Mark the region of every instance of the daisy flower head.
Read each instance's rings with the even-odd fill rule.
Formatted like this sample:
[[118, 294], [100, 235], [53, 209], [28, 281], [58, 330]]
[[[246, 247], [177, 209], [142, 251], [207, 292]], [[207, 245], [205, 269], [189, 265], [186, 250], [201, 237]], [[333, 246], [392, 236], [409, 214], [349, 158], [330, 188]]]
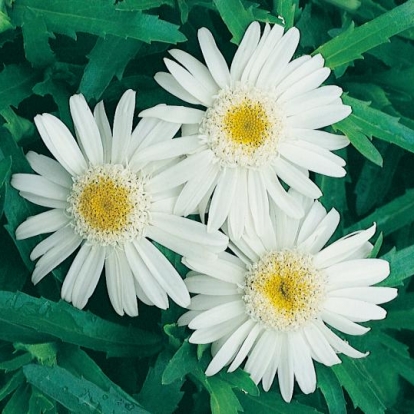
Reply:
[[211, 350], [213, 357], [206, 371], [206, 375], [213, 375], [227, 365], [229, 372], [234, 371], [246, 360], [244, 368], [257, 385], [261, 380], [264, 390], [268, 392], [277, 374], [281, 395], [288, 403], [292, 397], [295, 379], [305, 394], [315, 391], [316, 377], [313, 360], [328, 366], [340, 363], [337, 353], [342, 353], [353, 358], [360, 358], [367, 355], [356, 350], [329, 328], [350, 335], [362, 335], [370, 329], [358, 323], [385, 318], [387, 312], [378, 305], [389, 301], [396, 296], [396, 289], [370, 286], [384, 280], [389, 275], [389, 264], [385, 260], [368, 258], [373, 246], [368, 241], [375, 232], [375, 226], [346, 236], [324, 248], [339, 223], [339, 214], [333, 209], [328, 214], [319, 202], [308, 199], [290, 190], [290, 194], [301, 205], [305, 212], [303, 219], [293, 219], [276, 207], [276, 214], [272, 210], [265, 235], [245, 234], [239, 239], [229, 244], [235, 255], [225, 252], [221, 253], [215, 261], [209, 261], [187, 258], [184, 263], [191, 269], [185, 281], [190, 292], [195, 293], [188, 311], [177, 322], [195, 330], [188, 340], [197, 344], [212, 344]]
[[69, 99], [77, 140], [59, 119], [49, 114], [35, 116], [35, 123], [45, 144], [55, 159], [32, 152], [27, 153], [28, 162], [37, 174], [14, 174], [11, 183], [25, 199], [49, 209], [43, 213], [30, 217], [16, 229], [16, 239], [23, 239], [41, 234], [52, 233], [37, 245], [31, 253], [30, 258], [37, 261], [31, 280], [36, 284], [80, 247], [64, 280], [61, 294], [63, 299], [82, 309], [92, 294], [104, 268], [109, 298], [116, 312], [133, 316], [138, 314], [137, 296], [142, 302], [164, 309], [168, 308], [168, 296], [180, 306], [187, 306], [190, 301], [189, 293], [182, 279], [167, 259], [152, 243], [149, 238], [182, 255], [210, 258], [227, 247], [228, 238], [220, 232], [208, 233], [204, 225], [173, 214], [172, 209], [178, 190], [157, 191], [152, 188], [152, 182], [164, 168], [175, 162], [192, 140], [185, 138], [172, 139], [181, 125], [151, 118], [143, 120], [132, 130], [136, 93], [129, 89], [122, 97], [116, 109], [112, 131], [102, 101], [97, 105], [92, 113], [82, 95], [75, 95]]
[[313, 56], [305, 55], [292, 60], [300, 38], [298, 29], [292, 28], [284, 34], [281, 26], [266, 25], [262, 34], [259, 23], [255, 22], [248, 27], [229, 68], [210, 31], [205, 28], [199, 29], [198, 38], [206, 65], [184, 51], [174, 49], [169, 52], [175, 60], [164, 59], [170, 73], [157, 73], [155, 79], [167, 91], [188, 103], [205, 107], [203, 110], [178, 106], [157, 106], [141, 112], [140, 116], [151, 116], [184, 123], [183, 131], [199, 136], [199, 147], [195, 150], [191, 148], [189, 157], [159, 176], [155, 184], [160, 189], [185, 184], [175, 206], [176, 214], [186, 215], [198, 208], [202, 218], [211, 197], [208, 221], [208, 229], [218, 229], [228, 217], [230, 237], [240, 238], [246, 222], [251, 219], [257, 232], [262, 235], [266, 230], [260, 217], [267, 214], [269, 198], [291, 217], [300, 218], [304, 213], [303, 208], [281, 185], [280, 180], [304, 195], [313, 198], [321, 197], [321, 191], [308, 177], [310, 171], [339, 178], [345, 175], [344, 160], [331, 152], [350, 144], [346, 137], [318, 130], [343, 119], [350, 114], [351, 108], [343, 104], [341, 99], [342, 89], [335, 85], [321, 86], [331, 72], [324, 65], [324, 59], [320, 54]]

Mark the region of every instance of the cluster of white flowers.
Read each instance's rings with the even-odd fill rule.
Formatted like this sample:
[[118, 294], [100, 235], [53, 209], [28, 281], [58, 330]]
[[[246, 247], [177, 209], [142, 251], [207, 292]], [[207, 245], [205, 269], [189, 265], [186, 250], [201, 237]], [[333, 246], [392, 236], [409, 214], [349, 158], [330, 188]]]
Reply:
[[[55, 159], [31, 151], [26, 156], [35, 174], [14, 174], [12, 184], [24, 198], [49, 210], [28, 219], [15, 230], [18, 240], [51, 232], [31, 253], [31, 259], [37, 261], [32, 280], [37, 283], [79, 248], [62, 286], [62, 298], [83, 309], [92, 294], [104, 269], [110, 301], [118, 314], [138, 315], [138, 298], [145, 304], [167, 309], [169, 297], [179, 305], [189, 309], [177, 322], [194, 330], [189, 342], [200, 344], [211, 343], [212, 359], [205, 374], [213, 375], [226, 366], [232, 372], [242, 364], [254, 381], [269, 390], [277, 374], [281, 394], [286, 401], [291, 401], [295, 379], [304, 393], [312, 393], [317, 385], [313, 359], [328, 366], [339, 363], [338, 352], [357, 359], [366, 355], [354, 349], [329, 328], [351, 335], [361, 335], [369, 329], [358, 323], [385, 318], [386, 312], [379, 305], [396, 297], [396, 289], [370, 286], [388, 277], [390, 267], [386, 261], [369, 257], [373, 247], [369, 241], [375, 232], [375, 227], [349, 235], [325, 247], [339, 224], [339, 214], [333, 209], [328, 213], [317, 199], [323, 194], [309, 177], [310, 171], [334, 177], [345, 176], [345, 161], [331, 152], [349, 144], [347, 137], [319, 130], [347, 117], [352, 110], [341, 101], [342, 89], [336, 86], [321, 86], [330, 74], [321, 55], [293, 57], [299, 42], [299, 31], [293, 27], [284, 34], [282, 27], [266, 25], [262, 34], [258, 22], [249, 26], [229, 68], [211, 33], [205, 28], [199, 29], [198, 38], [206, 65], [180, 49], [169, 51], [175, 60], [164, 59], [170, 73], [157, 73], [154, 78], [165, 89], [182, 100], [205, 108], [159, 105], [141, 112], [142, 119], [133, 130], [135, 92], [127, 90], [117, 105], [112, 130], [101, 101], [92, 113], [82, 95], [75, 95], [69, 100], [76, 138], [60, 120], [49, 114], [37, 115], [35, 122], [42, 139]], [[190, 271], [184, 281], [152, 240], [180, 254]], [[182, 217], [199, 212], [201, 223]]]

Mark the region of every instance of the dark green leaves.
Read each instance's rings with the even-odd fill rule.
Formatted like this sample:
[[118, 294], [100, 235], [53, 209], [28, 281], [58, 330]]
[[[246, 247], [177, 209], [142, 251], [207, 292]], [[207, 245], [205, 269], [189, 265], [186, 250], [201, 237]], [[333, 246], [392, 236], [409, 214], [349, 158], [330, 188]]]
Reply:
[[390, 37], [414, 26], [414, 1], [410, 0], [403, 4], [373, 20], [359, 27], [355, 28], [351, 25], [348, 30], [336, 37], [317, 49], [314, 53], [321, 53], [326, 60], [326, 65], [332, 69], [346, 64], [356, 59], [362, 58], [362, 54], [371, 49], [383, 43], [387, 42]]
[[160, 347], [160, 340], [155, 334], [130, 327], [126, 327], [101, 319], [94, 315], [79, 310], [65, 302], [55, 303], [49, 300], [35, 298], [22, 293], [3, 292], [0, 295], [0, 335], [2, 339], [9, 340], [4, 335], [3, 327], [17, 326], [25, 328], [28, 332], [32, 332], [34, 338], [57, 338], [66, 342], [105, 352], [109, 356], [129, 356], [140, 357], [155, 353]]

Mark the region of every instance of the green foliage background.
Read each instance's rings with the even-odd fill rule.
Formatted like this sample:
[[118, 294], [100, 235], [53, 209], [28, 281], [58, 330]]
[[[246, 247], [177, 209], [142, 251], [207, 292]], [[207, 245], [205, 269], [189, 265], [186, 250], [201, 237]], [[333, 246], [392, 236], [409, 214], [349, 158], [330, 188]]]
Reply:
[[[414, 410], [414, 362], [413, 358], [414, 302], [413, 283], [409, 281], [414, 271], [414, 1], [377, 0], [142, 0], [0, 0], [0, 215], [0, 408], [4, 414], [51, 413], [209, 413], [336, 413], [354, 412], [377, 413], [408, 413]], [[33, 266], [28, 254], [41, 237], [16, 242], [14, 233], [18, 224], [41, 209], [21, 199], [8, 182], [12, 172], [31, 172], [23, 154], [31, 149], [47, 154], [33, 123], [34, 115], [45, 112], [53, 113], [73, 129], [67, 101], [73, 93], [82, 92], [92, 105], [103, 98], [110, 115], [124, 90], [131, 88], [138, 91], [137, 111], [161, 103], [181, 103], [154, 84], [153, 75], [164, 68], [162, 59], [174, 44], [200, 58], [196, 37], [197, 29], [206, 25], [212, 32], [229, 62], [248, 24], [254, 20], [282, 24], [282, 16], [286, 26], [296, 25], [301, 31], [300, 53], [322, 53], [333, 72], [328, 81], [340, 85], [346, 93], [343, 101], [353, 107], [352, 116], [334, 126], [334, 130], [344, 132], [354, 144], [340, 153], [348, 162], [348, 175], [343, 179], [313, 176], [325, 194], [321, 200], [327, 208], [335, 207], [341, 212], [342, 222], [334, 238], [377, 222], [378, 230], [375, 253], [391, 262], [391, 276], [382, 284], [399, 287], [399, 297], [387, 306], [388, 318], [371, 324], [372, 330], [363, 337], [347, 337], [353, 346], [371, 354], [360, 361], [341, 356], [343, 363], [330, 369], [317, 364], [318, 386], [316, 393], [306, 396], [296, 389], [292, 404], [283, 403], [276, 383], [269, 393], [261, 392], [243, 371], [206, 378], [203, 372], [210, 359], [209, 347], [189, 345], [188, 330], [176, 326], [175, 321], [183, 311], [173, 304], [165, 313], [141, 304], [139, 318], [119, 317], [110, 306], [103, 280], [86, 308], [81, 311], [60, 300], [60, 286], [69, 264], [67, 260], [35, 288], [29, 279]], [[186, 271], [177, 255], [160, 247], [184, 276]]]

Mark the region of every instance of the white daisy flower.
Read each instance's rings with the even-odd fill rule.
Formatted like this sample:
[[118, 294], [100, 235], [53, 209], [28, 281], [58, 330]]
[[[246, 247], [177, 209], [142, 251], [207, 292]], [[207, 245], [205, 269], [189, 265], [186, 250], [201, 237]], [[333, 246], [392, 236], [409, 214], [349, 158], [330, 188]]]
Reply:
[[70, 108], [75, 127], [77, 142], [64, 124], [54, 116], [46, 114], [36, 116], [35, 123], [44, 142], [57, 161], [31, 151], [26, 156], [33, 170], [38, 174], [13, 174], [12, 184], [24, 198], [50, 210], [29, 218], [16, 229], [16, 239], [23, 239], [46, 233], [54, 233], [36, 245], [29, 258], [37, 261], [31, 280], [36, 284], [80, 246], [62, 286], [62, 298], [79, 308], [83, 308], [95, 289], [104, 267], [109, 297], [116, 313], [134, 316], [138, 314], [137, 296], [142, 302], [164, 309], [168, 307], [168, 296], [182, 307], [190, 303], [189, 293], [183, 281], [172, 265], [151, 242], [149, 238], [183, 255], [202, 257], [208, 260], [226, 248], [228, 240], [226, 236], [218, 232], [208, 234], [205, 225], [172, 214], [172, 207], [178, 191], [160, 192], [152, 188], [152, 182], [163, 169], [194, 144], [195, 138], [173, 138], [181, 125], [150, 118], [141, 121], [131, 134], [135, 104], [135, 92], [129, 90], [123, 95], [116, 109], [112, 132], [102, 102], [97, 105], [93, 115], [82, 95], [76, 95], [70, 98]]
[[342, 89], [334, 85], [319, 87], [329, 76], [331, 69], [324, 67], [324, 58], [319, 54], [312, 57], [307, 54], [291, 61], [299, 42], [299, 31], [294, 27], [284, 34], [281, 26], [266, 26], [261, 36], [259, 22], [254, 22], [249, 26], [229, 68], [217, 46], [211, 33], [205, 28], [199, 29], [198, 38], [206, 66], [184, 51], [174, 49], [169, 52], [177, 60], [164, 59], [170, 73], [157, 73], [155, 79], [166, 90], [188, 103], [204, 106], [204, 110], [179, 106], [158, 106], [141, 112], [140, 116], [150, 116], [183, 123], [185, 132], [199, 136], [199, 147], [188, 158], [160, 175], [154, 184], [160, 190], [186, 183], [175, 205], [175, 213], [185, 216], [198, 208], [203, 219], [209, 198], [211, 202], [208, 220], [208, 229], [219, 229], [228, 216], [231, 238], [240, 238], [246, 222], [251, 221], [258, 234], [264, 234], [265, 230], [261, 217], [267, 214], [269, 197], [291, 217], [300, 218], [304, 214], [302, 206], [286, 192], [279, 180], [312, 199], [321, 197], [321, 191], [308, 177], [310, 171], [339, 178], [345, 175], [344, 160], [331, 152], [350, 144], [346, 137], [318, 130], [341, 120], [351, 114], [351, 108], [341, 102]]
[[367, 258], [373, 247], [368, 241], [375, 234], [375, 225], [367, 230], [354, 233], [339, 240], [327, 247], [323, 247], [334, 232], [339, 222], [339, 214], [333, 209], [328, 214], [319, 202], [306, 199], [293, 191], [289, 192], [306, 212], [302, 220], [290, 218], [282, 211], [272, 212], [263, 237], [251, 234], [229, 244], [236, 256], [223, 251], [215, 261], [187, 258], [184, 263], [191, 269], [185, 281], [190, 292], [195, 293], [188, 311], [177, 322], [195, 330], [189, 339], [191, 343], [204, 344], [212, 343], [212, 359], [206, 371], [206, 375], [213, 375], [229, 364], [228, 371], [235, 371], [247, 357], [244, 367], [256, 384], [261, 381], [265, 391], [269, 390], [277, 373], [281, 393], [285, 401], [291, 401], [295, 379], [304, 393], [312, 393], [317, 385], [313, 359], [327, 366], [341, 363], [336, 353], [342, 353], [353, 358], [360, 358], [367, 355], [356, 350], [331, 330], [328, 325], [338, 331], [352, 335], [362, 335], [370, 329], [358, 323], [385, 318], [387, 312], [377, 305], [391, 300], [397, 295], [396, 289], [384, 287], [370, 287], [386, 278], [389, 273], [389, 263], [383, 260]]

